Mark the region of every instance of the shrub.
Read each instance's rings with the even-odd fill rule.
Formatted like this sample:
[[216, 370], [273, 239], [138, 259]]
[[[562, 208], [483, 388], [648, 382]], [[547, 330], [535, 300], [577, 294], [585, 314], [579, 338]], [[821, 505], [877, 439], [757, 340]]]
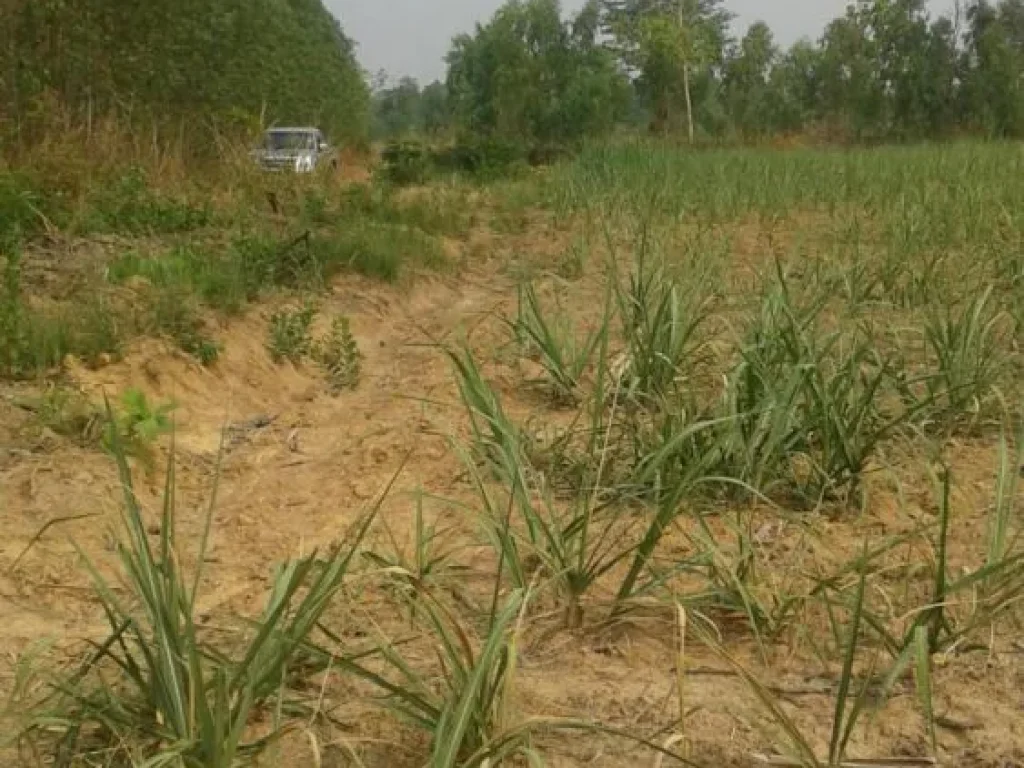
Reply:
[[125, 232], [133, 234], [156, 234], [186, 232], [208, 225], [212, 220], [212, 212], [208, 206], [195, 206], [185, 201], [164, 196], [149, 188], [145, 174], [139, 169], [133, 168], [112, 184], [98, 186], [90, 196], [82, 227], [87, 231], [112, 232]]
[[501, 178], [512, 175], [525, 166], [528, 156], [527, 147], [519, 141], [491, 136], [464, 136], [457, 141], [455, 145], [443, 152], [438, 154], [436, 162], [441, 169], [465, 174], [478, 180], [487, 181]]
[[337, 394], [346, 389], [354, 389], [358, 384], [361, 372], [361, 361], [363, 356], [351, 331], [349, 319], [343, 315], [333, 319], [329, 333], [314, 346], [313, 356], [326, 372], [332, 394]]
[[421, 184], [427, 181], [434, 171], [434, 160], [428, 148], [420, 142], [406, 140], [390, 142], [381, 154], [381, 164], [378, 174], [385, 181], [396, 184]]
[[314, 305], [308, 304], [300, 310], [283, 310], [274, 313], [271, 317], [268, 332], [267, 348], [273, 361], [279, 363], [286, 359], [296, 365], [311, 352], [312, 344], [310, 330], [316, 311]]

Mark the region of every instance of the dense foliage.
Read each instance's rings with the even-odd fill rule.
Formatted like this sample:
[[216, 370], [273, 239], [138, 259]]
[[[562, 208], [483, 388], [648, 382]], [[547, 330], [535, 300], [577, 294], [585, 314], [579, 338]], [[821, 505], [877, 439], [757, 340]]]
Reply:
[[599, 43], [599, 5], [589, 2], [571, 23], [563, 22], [557, 0], [515, 0], [502, 7], [488, 24], [477, 27], [474, 35], [457, 36], [448, 55], [448, 92], [453, 115], [460, 125], [474, 132], [508, 134], [541, 143], [572, 141], [586, 135], [598, 134], [611, 128], [628, 102], [628, 84], [611, 53]]
[[[635, 42], [624, 50], [638, 50], [640, 56], [625, 60], [637, 68], [639, 95], [660, 126], [670, 114], [658, 98], [677, 104], [685, 100], [675, 95], [688, 75], [693, 82], [693, 116], [699, 130], [708, 137], [758, 137], [785, 132], [824, 131], [829, 137], [856, 140], [939, 138], [967, 131], [999, 138], [1024, 135], [1024, 0], [968, 0], [961, 17], [931, 16], [924, 0], [855, 0], [843, 15], [830, 23], [816, 43], [804, 39], [785, 51], [777, 45], [767, 24], [752, 24], [738, 41], [723, 34], [724, 5], [716, 0], [681, 0], [669, 4], [655, 0], [624, 0], [606, 3], [607, 28], [615, 38]], [[660, 23], [662, 37], [635, 33]], [[633, 10], [630, 26], [621, 23], [621, 5]], [[658, 46], [670, 54], [656, 56]]]
[[[591, 0], [574, 20], [564, 22], [557, 0], [511, 0], [487, 23], [454, 40], [448, 60], [447, 94], [437, 83], [430, 87], [433, 132], [447, 121], [463, 131], [519, 137], [537, 142], [563, 141], [601, 133], [624, 119], [659, 133], [679, 131], [707, 140], [761, 139], [781, 134], [812, 133], [831, 140], [874, 141], [943, 138], [966, 133], [994, 137], [1024, 136], [1024, 0], [968, 0], [957, 17], [931, 16], [924, 0], [856, 0], [813, 41], [805, 39], [784, 50], [764, 22], [755, 22], [734, 40], [727, 0]], [[420, 92], [414, 81], [406, 80], [395, 88], [378, 91], [378, 124], [383, 135], [409, 134], [423, 127], [427, 89]]]
[[320, 0], [178, 0], [174, 2], [128, 2], [110, 0], [10, 0], [0, 6], [0, 117], [24, 136], [47, 115], [39, 115], [46, 96], [56, 97], [79, 120], [111, 113], [171, 121], [187, 127], [205, 127], [217, 119], [251, 124], [260, 120], [319, 124], [339, 138], [363, 136], [368, 124], [368, 90], [354, 56], [353, 45]]

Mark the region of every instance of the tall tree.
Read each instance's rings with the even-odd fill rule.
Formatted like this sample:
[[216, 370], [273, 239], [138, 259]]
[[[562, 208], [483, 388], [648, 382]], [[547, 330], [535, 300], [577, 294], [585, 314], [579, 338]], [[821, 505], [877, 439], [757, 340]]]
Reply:
[[1024, 132], [1024, 99], [1021, 90], [1021, 79], [1024, 72], [1024, 53], [1022, 49], [1021, 21], [1020, 3], [1013, 0], [1005, 0], [997, 7], [984, 0], [974, 0], [967, 9], [966, 49], [964, 54], [962, 96], [965, 118], [978, 128], [993, 136], [1021, 136]]
[[821, 73], [822, 67], [822, 51], [808, 40], [800, 40], [781, 56], [771, 75], [771, 98], [774, 129], [782, 131], [795, 131], [806, 128], [822, 118], [823, 102]]
[[448, 128], [450, 124], [450, 110], [447, 90], [443, 82], [435, 81], [424, 87], [421, 92], [421, 112], [422, 128], [427, 134], [432, 135], [440, 133]]
[[480, 132], [526, 138], [537, 143], [572, 141], [610, 129], [627, 102], [628, 86], [612, 55], [598, 44], [592, 5], [586, 6], [574, 22], [563, 22], [558, 0], [514, 0], [501, 7], [489, 23], [477, 26], [474, 34], [457, 36], [447, 57], [448, 67], [447, 89], [453, 114], [463, 128]]
[[724, 8], [723, 0], [606, 0], [604, 8], [605, 28], [612, 35], [615, 50], [629, 69], [638, 74], [637, 84], [654, 111], [653, 127], [663, 131], [669, 129], [675, 105], [681, 102], [685, 115], [688, 135], [692, 144], [695, 132], [694, 103], [694, 81], [699, 82], [701, 95], [706, 96], [713, 90], [715, 70], [723, 64], [728, 38], [728, 26], [732, 16]]
[[404, 77], [393, 87], [377, 85], [373, 95], [373, 135], [380, 137], [397, 137], [421, 131], [423, 126], [421, 92], [416, 79]]
[[779, 84], [778, 78], [772, 78], [780, 56], [768, 24], [759, 21], [751, 25], [739, 44], [726, 61], [723, 77], [730, 116], [741, 132], [746, 135], [764, 135], [774, 129], [775, 91]]

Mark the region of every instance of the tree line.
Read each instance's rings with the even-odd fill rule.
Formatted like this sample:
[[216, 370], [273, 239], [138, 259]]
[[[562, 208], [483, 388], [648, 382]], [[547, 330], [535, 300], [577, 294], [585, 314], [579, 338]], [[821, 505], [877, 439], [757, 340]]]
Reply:
[[813, 41], [804, 39], [787, 48], [778, 45], [767, 23], [754, 22], [738, 40], [730, 36], [732, 17], [724, 0], [590, 0], [579, 13], [566, 20], [558, 0], [510, 0], [486, 23], [455, 39], [447, 58], [447, 78], [422, 89], [408, 77], [390, 88], [378, 82], [373, 95], [375, 133], [381, 136], [452, 131], [524, 138], [536, 143], [572, 142], [625, 125], [697, 140], [759, 140], [784, 134], [813, 134], [829, 140], [862, 142], [940, 139], [965, 134], [1010, 138], [1024, 136], [1024, 0], [968, 0], [949, 15], [930, 15], [923, 0], [856, 0]]
[[339, 139], [429, 134], [516, 138], [537, 145], [566, 145], [625, 126], [710, 141], [758, 140], [783, 134], [816, 134], [832, 140], [864, 142], [942, 138], [963, 134], [1003, 137], [1024, 136], [1024, 0], [964, 0], [955, 14], [931, 16], [923, 0], [857, 0], [818, 37], [782, 48], [766, 23], [753, 23], [738, 40], [731, 35], [732, 17], [724, 0], [589, 0], [579, 12], [566, 19], [558, 0], [510, 0], [486, 23], [452, 40], [445, 80], [422, 87], [408, 77], [391, 86], [379, 78], [371, 84], [357, 63], [354, 45], [320, 0], [181, 0], [145, 3], [122, 0], [0, 0], [0, 138], [31, 137], [52, 119], [52, 102], [78, 123], [109, 113], [171, 124], [192, 131], [215, 125], [262, 125], [281, 121], [318, 124]]

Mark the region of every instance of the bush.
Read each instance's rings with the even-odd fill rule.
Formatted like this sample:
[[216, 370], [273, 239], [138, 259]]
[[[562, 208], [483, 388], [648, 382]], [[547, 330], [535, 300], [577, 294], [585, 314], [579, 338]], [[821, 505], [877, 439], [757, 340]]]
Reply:
[[297, 365], [312, 350], [311, 325], [317, 311], [313, 305], [308, 304], [299, 310], [283, 310], [276, 312], [271, 316], [268, 332], [267, 348], [272, 360], [277, 364], [286, 359]]
[[465, 136], [449, 149], [437, 156], [437, 164], [442, 168], [452, 172], [461, 173], [482, 181], [493, 180], [513, 175], [525, 165], [528, 157], [528, 148], [520, 141], [492, 136]]
[[52, 202], [46, 199], [27, 178], [19, 175], [4, 173], [0, 175], [0, 254], [7, 247], [11, 247], [23, 236], [30, 236], [40, 228], [47, 213], [53, 216]]
[[331, 393], [335, 395], [346, 389], [355, 389], [358, 384], [361, 372], [361, 363], [363, 356], [351, 331], [349, 318], [344, 315], [333, 318], [329, 333], [314, 345], [313, 356], [323, 369], [327, 376]]
[[380, 178], [395, 185], [420, 184], [439, 174], [455, 174], [464, 175], [479, 181], [489, 181], [513, 175], [526, 166], [528, 159], [539, 163], [562, 155], [561, 149], [549, 147], [537, 147], [532, 150], [520, 141], [492, 136], [466, 135], [451, 146], [443, 149], [432, 149], [420, 142], [411, 141], [393, 142], [382, 152], [382, 165], [379, 171]]
[[100, 185], [90, 197], [83, 224], [83, 230], [99, 232], [125, 232], [133, 234], [162, 234], [186, 232], [211, 224], [213, 214], [208, 206], [195, 206], [188, 202], [164, 196], [149, 188], [145, 175], [139, 168], [132, 168], [111, 185]]
[[435, 168], [434, 158], [426, 145], [420, 142], [406, 140], [390, 142], [381, 154], [382, 164], [378, 173], [382, 179], [395, 184], [421, 184], [426, 182], [432, 174]]

